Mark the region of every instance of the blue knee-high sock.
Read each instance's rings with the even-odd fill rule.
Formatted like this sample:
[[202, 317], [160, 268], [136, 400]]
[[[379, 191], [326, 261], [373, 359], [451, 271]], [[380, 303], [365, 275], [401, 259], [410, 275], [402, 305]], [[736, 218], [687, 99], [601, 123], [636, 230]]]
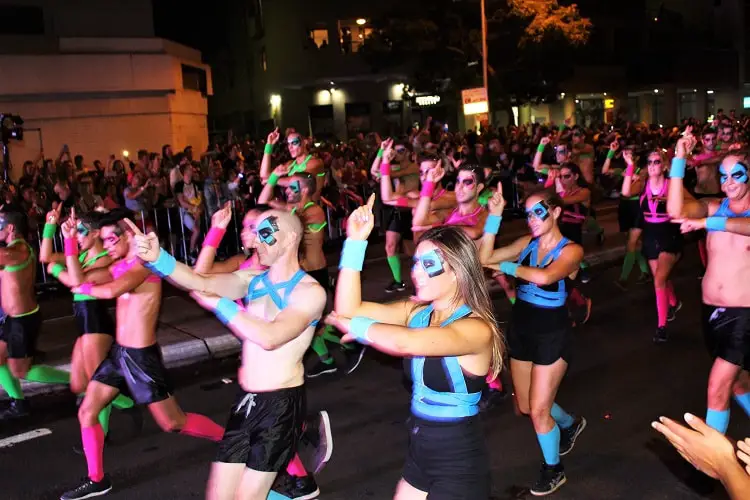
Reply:
[[743, 409], [748, 416], [750, 416], [750, 392], [734, 396], [735, 400]]
[[543, 434], [537, 433], [537, 438], [543, 453], [544, 460], [547, 465], [557, 465], [560, 461], [559, 456], [560, 434], [560, 429], [556, 423], [550, 432]]
[[729, 409], [721, 411], [717, 410], [707, 409], [706, 418], [706, 424], [716, 430], [722, 434], [725, 434], [728, 427], [729, 422], [730, 418], [730, 411]]
[[551, 415], [552, 417], [561, 429], [567, 429], [571, 427], [574, 422], [574, 418], [569, 414], [562, 409], [557, 403], [553, 403], [551, 410]]

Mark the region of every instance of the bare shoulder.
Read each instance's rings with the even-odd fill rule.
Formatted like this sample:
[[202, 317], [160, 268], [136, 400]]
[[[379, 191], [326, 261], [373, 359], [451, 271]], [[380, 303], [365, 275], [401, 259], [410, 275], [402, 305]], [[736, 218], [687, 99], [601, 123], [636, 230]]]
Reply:
[[564, 246], [561, 251], [560, 255], [563, 256], [563, 255], [569, 258], [574, 259], [583, 258], [583, 247], [576, 243], [571, 242]]
[[307, 309], [316, 309], [325, 307], [327, 296], [325, 289], [313, 278], [309, 276], [305, 276], [294, 289], [290, 298], [290, 304], [298, 305], [302, 308]]

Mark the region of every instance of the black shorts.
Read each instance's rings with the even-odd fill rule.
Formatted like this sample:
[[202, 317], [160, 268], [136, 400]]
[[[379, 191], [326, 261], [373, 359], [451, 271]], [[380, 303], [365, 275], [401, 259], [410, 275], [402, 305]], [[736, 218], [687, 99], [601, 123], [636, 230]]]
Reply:
[[583, 224], [576, 224], [559, 222], [558, 226], [563, 236], [568, 239], [574, 243], [581, 245], [583, 244]]
[[331, 285], [329, 273], [327, 267], [325, 267], [320, 269], [312, 271], [306, 271], [308, 275], [315, 279], [327, 292], [331, 291]]
[[633, 229], [641, 229], [643, 226], [643, 218], [639, 199], [630, 200], [626, 199], [621, 199], [618, 208], [618, 219], [620, 232], [627, 232]]
[[429, 422], [413, 416], [406, 422], [409, 433], [409, 443], [407, 459], [403, 469], [402, 477], [409, 484], [420, 491], [427, 492], [429, 500], [489, 500], [491, 485], [489, 461], [484, 434], [478, 417], [472, 417], [457, 422], [447, 423]]
[[511, 319], [507, 334], [507, 339], [511, 358], [521, 361], [529, 361], [538, 365], [549, 365], [562, 358], [569, 363], [571, 356], [571, 323], [567, 306], [555, 308], [542, 308], [521, 300], [517, 300], [513, 307]]
[[12, 359], [32, 358], [36, 353], [36, 349], [37, 341], [42, 321], [41, 314], [38, 310], [34, 313], [18, 317], [7, 316], [0, 330], [0, 341], [4, 341], [7, 345], [8, 357]]
[[660, 253], [681, 254], [683, 249], [683, 235], [681, 234], [679, 225], [669, 222], [656, 224], [644, 223], [642, 237], [642, 254], [648, 260], [654, 260], [658, 259]]
[[137, 404], [149, 404], [165, 400], [173, 394], [173, 387], [163, 360], [160, 347], [156, 344], [143, 348], [135, 348], [123, 347], [116, 343], [111, 348], [108, 355], [96, 370], [92, 377], [93, 380], [118, 389], [123, 393], [130, 396]]
[[109, 314], [105, 302], [100, 300], [86, 300], [82, 301], [77, 301], [73, 302], [74, 313], [79, 329], [79, 335], [92, 334], [106, 334], [115, 337], [115, 325], [113, 320]]
[[719, 358], [741, 367], [745, 370], [750, 370], [750, 307], [738, 307], [726, 308], [703, 304], [703, 313], [704, 336], [708, 350], [714, 358]]
[[413, 240], [412, 223], [412, 214], [411, 209], [406, 208], [406, 209], [388, 206], [384, 207], [384, 225], [386, 231], [399, 233], [404, 240]]
[[244, 463], [248, 469], [265, 472], [278, 472], [283, 471], [296, 452], [298, 443], [301, 436], [306, 412], [306, 393], [304, 385], [298, 387], [282, 389], [270, 392], [252, 393], [240, 391], [231, 411], [215, 461], [223, 463]]

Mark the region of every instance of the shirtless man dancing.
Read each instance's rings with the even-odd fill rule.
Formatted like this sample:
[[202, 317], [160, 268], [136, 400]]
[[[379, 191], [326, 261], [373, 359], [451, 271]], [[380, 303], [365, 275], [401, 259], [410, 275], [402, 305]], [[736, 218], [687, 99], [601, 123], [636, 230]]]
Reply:
[[260, 173], [263, 181], [285, 187], [291, 182], [291, 176], [301, 172], [306, 172], [314, 176], [316, 180], [316, 190], [311, 199], [318, 201], [325, 182], [325, 169], [322, 160], [310, 154], [308, 142], [297, 132], [290, 133], [286, 139], [288, 149], [293, 160], [285, 164], [285, 175], [278, 176], [272, 166], [273, 147], [279, 141], [280, 135], [277, 128], [268, 135], [260, 168]]
[[[261, 215], [256, 226], [257, 237], [253, 243], [261, 264], [270, 267], [265, 272], [242, 270], [229, 274], [198, 275], [160, 248], [155, 234], [137, 236], [138, 256], [156, 272], [182, 287], [193, 290], [193, 296], [202, 307], [212, 311], [242, 342], [242, 364], [238, 376], [241, 391], [231, 410], [226, 432], [212, 468], [207, 490], [208, 500], [266, 499], [277, 475], [290, 462], [299, 462], [295, 454], [303, 428], [306, 402], [304, 379], [303, 355], [309, 346], [326, 303], [326, 291], [299, 267], [298, 252], [304, 231], [300, 220], [290, 213], [279, 210], [270, 210]], [[317, 487], [309, 495], [294, 497], [300, 499], [317, 498]], [[245, 299], [246, 308], [239, 307], [234, 300]]]
[[137, 404], [147, 405], [156, 422], [163, 430], [218, 441], [223, 437], [224, 429], [203, 415], [183, 412], [173, 395], [173, 389], [156, 340], [156, 328], [161, 301], [162, 286], [160, 279], [139, 263], [130, 241], [134, 224], [125, 217], [125, 213], [112, 211], [102, 223], [100, 235], [113, 264], [108, 268], [93, 270], [85, 275], [87, 283], [73, 289], [74, 293], [84, 294], [99, 299], [116, 299], [116, 339], [106, 359], [102, 362], [93, 375], [78, 413], [84, 451], [88, 467], [88, 478], [78, 487], [63, 494], [60, 500], [76, 500], [107, 494], [112, 488], [111, 481], [103, 472], [104, 431], [97, 419], [100, 412], [114, 400], [120, 392], [127, 390]]

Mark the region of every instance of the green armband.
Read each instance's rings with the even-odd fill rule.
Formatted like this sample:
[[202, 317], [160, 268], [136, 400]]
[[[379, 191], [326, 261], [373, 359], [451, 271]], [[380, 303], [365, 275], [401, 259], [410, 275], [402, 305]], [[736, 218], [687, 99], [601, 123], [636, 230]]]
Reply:
[[377, 153], [376, 158], [378, 158], [378, 159], [383, 157], [383, 148], [379, 149]]
[[53, 277], [58, 278], [59, 276], [66, 268], [63, 264], [59, 263], [54, 263], [51, 269], [51, 273]]
[[272, 154], [273, 152], [273, 145], [269, 143], [266, 143], [264, 147], [264, 154]]
[[43, 238], [45, 239], [49, 239], [54, 238], [55, 235], [57, 230], [57, 224], [47, 223], [44, 225], [43, 234]]
[[267, 184], [273, 187], [277, 185], [279, 178], [279, 177], [276, 173], [272, 173], [269, 177], [267, 181]]
[[539, 153], [543, 153], [545, 149], [545, 145], [541, 144], [539, 144], [537, 148], [537, 152]]
[[607, 159], [611, 160], [612, 159], [615, 157], [615, 151], [610, 149], [607, 153]]
[[563, 124], [559, 126], [559, 132], [562, 132], [566, 130], [567, 126], [564, 124]]

